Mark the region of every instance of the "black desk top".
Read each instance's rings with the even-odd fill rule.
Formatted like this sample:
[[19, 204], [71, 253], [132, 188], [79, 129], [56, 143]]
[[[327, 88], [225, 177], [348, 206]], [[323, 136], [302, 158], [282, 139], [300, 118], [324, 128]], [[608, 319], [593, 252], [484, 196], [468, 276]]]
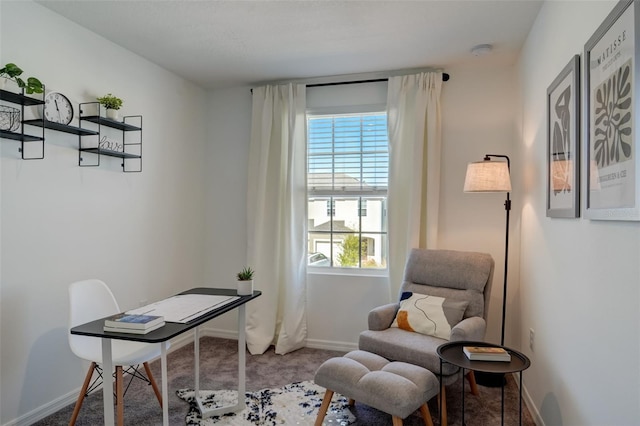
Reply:
[[[446, 362], [468, 370], [490, 373], [507, 373], [520, 372], [530, 367], [530, 360], [523, 354], [515, 350], [503, 346], [491, 344], [485, 342], [467, 341], [454, 341], [442, 345], [437, 348], [437, 352], [441, 359]], [[472, 361], [467, 358], [463, 351], [463, 346], [499, 347], [504, 349], [511, 354], [511, 362], [491, 361]]]
[[[113, 339], [135, 341], [149, 343], [157, 343], [166, 341], [236, 308], [260, 296], [262, 291], [254, 291], [252, 295], [242, 296], [238, 299], [219, 308], [213, 310], [187, 323], [182, 323], [166, 322], [164, 326], [145, 334], [120, 333], [106, 332], [103, 330], [105, 317], [100, 319], [74, 327], [70, 331], [71, 334]], [[235, 289], [221, 289], [200, 287], [188, 290], [178, 294], [194, 294], [215, 295], [238, 296]]]

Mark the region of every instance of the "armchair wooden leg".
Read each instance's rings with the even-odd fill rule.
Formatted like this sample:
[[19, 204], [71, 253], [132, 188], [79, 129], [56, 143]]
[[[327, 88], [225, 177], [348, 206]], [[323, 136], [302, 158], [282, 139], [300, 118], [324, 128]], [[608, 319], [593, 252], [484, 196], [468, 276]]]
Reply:
[[82, 405], [90, 382], [93, 375], [94, 370], [96, 366], [96, 362], [92, 362], [87, 373], [81, 389], [71, 418], [68, 426], [74, 426], [78, 416], [78, 415]]
[[469, 382], [470, 388], [471, 393], [476, 396], [480, 395], [479, 394], [479, 390], [475, 379], [475, 375], [473, 371], [469, 371], [466, 376]]
[[349, 398], [348, 403], [349, 406], [353, 407], [355, 404], [355, 400], [351, 398]]
[[430, 411], [426, 403], [419, 408], [421, 415], [422, 415], [425, 426], [433, 426], [433, 424], [431, 416]]
[[315, 426], [321, 426], [332, 398], [334, 392], [328, 389], [327, 389], [323, 398], [323, 400], [320, 408], [315, 422]]
[[392, 422], [393, 426], [402, 426], [403, 424], [403, 420], [400, 418], [396, 416], [392, 416]]
[[447, 426], [447, 417], [446, 398], [446, 394], [445, 387], [441, 385], [441, 390], [440, 395], [439, 393], [437, 397], [438, 399], [438, 403], [440, 408], [440, 412], [441, 426]]
[[116, 366], [116, 398], [117, 420], [117, 426], [123, 426], [124, 424], [123, 417], [124, 413], [123, 390], [123, 370], [122, 366]]
[[160, 404], [161, 409], [163, 405], [162, 397], [161, 393], [153, 376], [150, 368], [148, 363], [144, 361], [143, 365], [148, 379]]

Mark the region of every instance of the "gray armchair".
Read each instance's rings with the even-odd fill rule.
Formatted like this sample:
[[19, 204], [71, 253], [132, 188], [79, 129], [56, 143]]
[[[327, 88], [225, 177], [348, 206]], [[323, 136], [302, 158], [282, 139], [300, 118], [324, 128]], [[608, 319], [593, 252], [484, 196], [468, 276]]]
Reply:
[[[411, 292], [468, 302], [461, 321], [451, 329], [450, 341], [472, 340], [483, 341], [486, 328], [486, 318], [494, 267], [494, 261], [490, 255], [483, 253], [443, 250], [413, 249], [407, 261], [400, 293]], [[421, 366], [438, 375], [440, 371], [440, 363], [436, 349], [447, 340], [390, 326], [394, 320], [399, 307], [399, 302], [378, 307], [370, 311], [368, 319], [369, 330], [362, 332], [359, 337], [359, 349], [377, 354], [392, 361], [401, 361]], [[455, 382], [458, 377], [459, 368], [444, 363], [442, 381], [445, 386]], [[468, 376], [472, 393], [478, 394], [472, 371]], [[446, 400], [443, 389], [441, 395], [443, 419], [446, 423]]]

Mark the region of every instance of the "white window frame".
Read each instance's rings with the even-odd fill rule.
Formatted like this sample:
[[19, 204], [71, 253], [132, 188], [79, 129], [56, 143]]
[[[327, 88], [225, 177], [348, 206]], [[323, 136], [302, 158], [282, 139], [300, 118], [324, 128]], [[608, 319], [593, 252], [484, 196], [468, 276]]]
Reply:
[[[307, 271], [311, 274], [339, 275], [346, 276], [362, 276], [381, 277], [388, 276], [388, 247], [386, 248], [387, 256], [387, 266], [384, 268], [373, 268], [330, 266], [332, 267], [307, 265]], [[386, 104], [372, 104], [368, 105], [363, 105], [316, 108], [308, 108], [306, 111], [306, 116], [337, 115], [344, 114], [369, 114], [374, 113], [387, 114]], [[366, 197], [380, 195], [379, 192], [368, 194], [354, 194], [354, 196], [360, 195]], [[387, 227], [386, 239], [388, 245], [388, 229]], [[360, 208], [358, 208], [358, 217], [360, 220]], [[385, 198], [387, 198], [387, 191], [384, 191]], [[339, 197], [341, 194], [336, 193], [335, 196]], [[320, 196], [329, 194], [316, 194]], [[308, 191], [307, 201], [310, 195]]]

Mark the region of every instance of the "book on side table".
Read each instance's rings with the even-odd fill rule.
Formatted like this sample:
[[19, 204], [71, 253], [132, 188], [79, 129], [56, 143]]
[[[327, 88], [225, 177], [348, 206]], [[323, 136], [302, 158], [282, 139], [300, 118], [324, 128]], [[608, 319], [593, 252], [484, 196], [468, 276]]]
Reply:
[[464, 346], [463, 351], [469, 360], [476, 361], [498, 361], [507, 362], [511, 361], [511, 356], [505, 349], [497, 347], [471, 346]]
[[163, 316], [143, 315], [135, 315], [123, 313], [120, 313], [105, 319], [104, 326], [104, 331], [124, 333], [144, 334], [164, 326], [165, 322]]

